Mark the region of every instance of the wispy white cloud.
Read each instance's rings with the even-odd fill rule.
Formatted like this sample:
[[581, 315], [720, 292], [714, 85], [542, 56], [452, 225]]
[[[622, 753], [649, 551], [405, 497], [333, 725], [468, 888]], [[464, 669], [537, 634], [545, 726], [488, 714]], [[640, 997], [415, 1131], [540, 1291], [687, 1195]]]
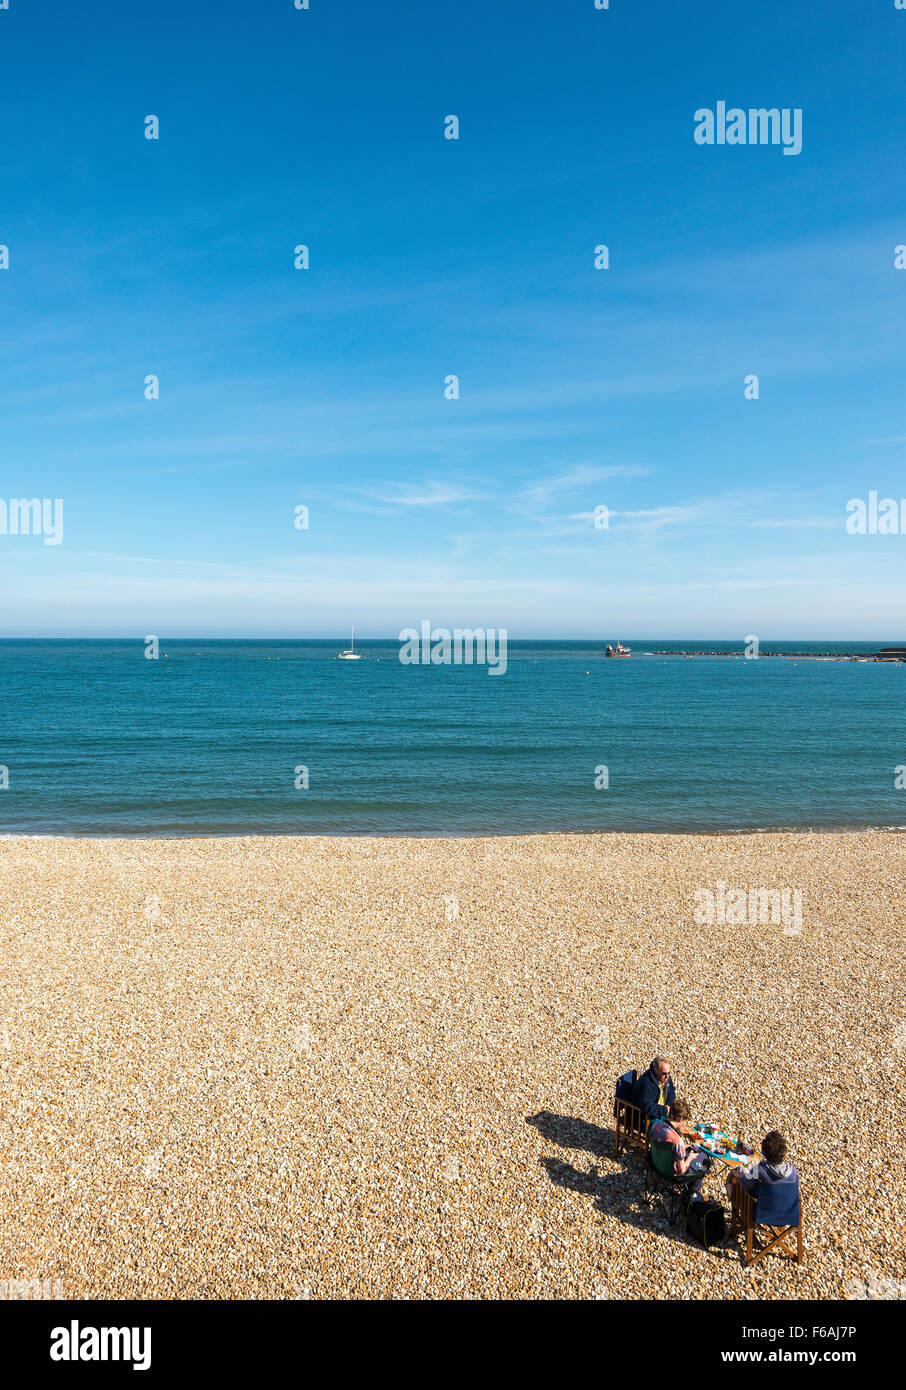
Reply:
[[654, 530], [673, 525], [685, 525], [705, 519], [713, 510], [713, 505], [707, 502], [703, 502], [696, 505], [669, 505], [645, 509], [611, 511], [611, 518], [617, 518], [627, 525], [642, 530]]
[[483, 495], [470, 487], [439, 481], [429, 481], [421, 483], [390, 483], [380, 487], [365, 489], [356, 489], [361, 495], [388, 506], [415, 507], [434, 507], [478, 499]]
[[428, 509], [439, 509], [488, 498], [485, 494], [471, 485], [433, 479], [410, 482], [389, 481], [379, 482], [367, 487], [353, 486], [327, 489], [305, 486], [305, 494], [308, 499], [325, 503], [340, 510], [373, 515], [390, 516], [397, 509], [421, 508]]
[[633, 464], [597, 465], [589, 463], [582, 463], [558, 474], [539, 479], [523, 488], [518, 495], [518, 499], [531, 508], [540, 509], [548, 506], [552, 499], [562, 493], [575, 491], [600, 482], [621, 478], [638, 478], [654, 471], [649, 467]]
[[806, 529], [841, 529], [843, 525], [843, 518], [842, 513], [840, 518], [822, 517], [801, 517], [761, 519], [746, 521], [741, 524], [751, 528], [776, 529], [787, 529], [795, 531]]
[[384, 512], [396, 508], [439, 508], [466, 503], [477, 502], [525, 517], [543, 517], [548, 522], [551, 505], [559, 495], [579, 490], [607, 480], [640, 477], [654, 471], [648, 467], [628, 464], [602, 465], [583, 463], [557, 474], [546, 476], [524, 485], [515, 492], [497, 487], [478, 486], [472, 483], [430, 479], [407, 482], [393, 481], [379, 482], [366, 487], [356, 486], [333, 490], [307, 489], [307, 495], [348, 510]]

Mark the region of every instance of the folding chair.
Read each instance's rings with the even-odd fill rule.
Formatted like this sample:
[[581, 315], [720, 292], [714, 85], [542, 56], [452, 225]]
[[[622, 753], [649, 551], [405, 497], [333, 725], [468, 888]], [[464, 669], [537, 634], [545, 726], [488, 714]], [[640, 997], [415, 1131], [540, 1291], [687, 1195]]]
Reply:
[[631, 1103], [632, 1092], [638, 1073], [633, 1070], [625, 1073], [617, 1079], [613, 1112], [615, 1123], [615, 1157], [619, 1157], [621, 1149], [637, 1148], [645, 1152], [647, 1145], [648, 1119], [639, 1108]]
[[[751, 1193], [741, 1186], [734, 1172], [730, 1188], [731, 1206], [731, 1236], [741, 1230], [745, 1236], [745, 1265], [750, 1266], [771, 1251], [791, 1255], [799, 1264], [803, 1258], [802, 1219], [801, 1200], [798, 1181], [769, 1183], [762, 1180], [757, 1183], [755, 1191]], [[795, 1232], [797, 1244], [795, 1254], [785, 1243]], [[759, 1235], [757, 1227], [764, 1227], [770, 1234], [769, 1240]]]
[[[643, 1200], [649, 1207], [655, 1199], [659, 1200], [671, 1225], [675, 1224], [679, 1212], [688, 1201], [688, 1196], [691, 1186], [701, 1175], [701, 1171], [677, 1176], [674, 1172], [675, 1153], [673, 1145], [654, 1141], [648, 1145], [644, 1195]], [[665, 1191], [669, 1199], [669, 1206], [664, 1203]]]

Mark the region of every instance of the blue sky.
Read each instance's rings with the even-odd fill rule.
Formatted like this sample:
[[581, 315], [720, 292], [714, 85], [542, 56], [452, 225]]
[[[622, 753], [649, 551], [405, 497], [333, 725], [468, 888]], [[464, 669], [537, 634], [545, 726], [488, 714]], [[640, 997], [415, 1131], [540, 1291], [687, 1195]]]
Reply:
[[[13, 0], [0, 17], [0, 243], [10, 246], [10, 269], [0, 272], [0, 497], [63, 497], [64, 543], [0, 534], [1, 635], [333, 635], [392, 636], [411, 623], [507, 627], [511, 636], [818, 637], [904, 640], [906, 536], [848, 536], [845, 502], [869, 492], [906, 497], [906, 271], [894, 270], [894, 246], [906, 240], [906, 111], [902, 99], [906, 14], [886, 3], [740, 7], [592, 0], [472, 0], [454, 5], [313, 0], [307, 13], [280, 2], [44, 5]], [[694, 111], [717, 104], [803, 109], [803, 152], [788, 158], [778, 146], [702, 147], [693, 142]], [[292, 268], [296, 244], [310, 246], [311, 269]], [[460, 141], [443, 139], [444, 116], [460, 117]], [[609, 245], [610, 270], [593, 269], [596, 244]], [[144, 117], [159, 116], [160, 141], [144, 140]], [[160, 376], [160, 400], [144, 400], [145, 376]], [[744, 399], [746, 374], [759, 375], [760, 399]], [[444, 378], [460, 377], [460, 400], [444, 399]], [[297, 505], [311, 508], [308, 531], [292, 526]], [[594, 529], [594, 507], [610, 508], [609, 530]]]

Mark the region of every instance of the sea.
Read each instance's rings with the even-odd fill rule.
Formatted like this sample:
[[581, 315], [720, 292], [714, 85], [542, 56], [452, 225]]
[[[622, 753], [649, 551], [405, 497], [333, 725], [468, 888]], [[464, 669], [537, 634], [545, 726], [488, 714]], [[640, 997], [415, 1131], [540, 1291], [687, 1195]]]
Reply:
[[[510, 641], [505, 674], [490, 675], [485, 665], [403, 665], [397, 641], [364, 641], [360, 663], [337, 660], [345, 640], [160, 640], [158, 659], [147, 659], [143, 640], [0, 640], [0, 833], [104, 837], [287, 834], [467, 836], [547, 832], [730, 832], [787, 828], [877, 829], [906, 827], [906, 665], [806, 658], [812, 653], [874, 653], [877, 643], [762, 643], [762, 649], [801, 654], [746, 659], [739, 643], [623, 638], [633, 650], [630, 660], [607, 660], [602, 641]], [[690, 648], [722, 654], [686, 656]]]

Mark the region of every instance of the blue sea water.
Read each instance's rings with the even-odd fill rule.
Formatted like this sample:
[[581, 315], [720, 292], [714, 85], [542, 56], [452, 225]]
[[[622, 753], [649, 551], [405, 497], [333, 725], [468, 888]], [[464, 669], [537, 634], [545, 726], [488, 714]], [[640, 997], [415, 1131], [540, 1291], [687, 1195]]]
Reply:
[[[718, 831], [776, 827], [879, 827], [906, 824], [906, 792], [895, 789], [895, 768], [906, 763], [906, 666], [772, 658], [655, 656], [656, 648], [732, 648], [727, 643], [633, 641], [630, 661], [606, 660], [601, 642], [511, 642], [506, 674], [492, 677], [483, 666], [403, 666], [398, 643], [365, 642], [360, 664], [335, 660], [343, 641], [162, 641], [159, 661], [146, 660], [142, 641], [0, 641], [0, 763], [9, 769], [9, 786], [0, 792], [0, 829], [3, 833], [170, 836], [256, 833], [473, 834], [627, 830]], [[872, 644], [775, 644], [775, 649], [873, 651]], [[294, 787], [299, 765], [308, 767], [308, 790]], [[596, 790], [596, 768], [607, 767], [609, 787]]]

